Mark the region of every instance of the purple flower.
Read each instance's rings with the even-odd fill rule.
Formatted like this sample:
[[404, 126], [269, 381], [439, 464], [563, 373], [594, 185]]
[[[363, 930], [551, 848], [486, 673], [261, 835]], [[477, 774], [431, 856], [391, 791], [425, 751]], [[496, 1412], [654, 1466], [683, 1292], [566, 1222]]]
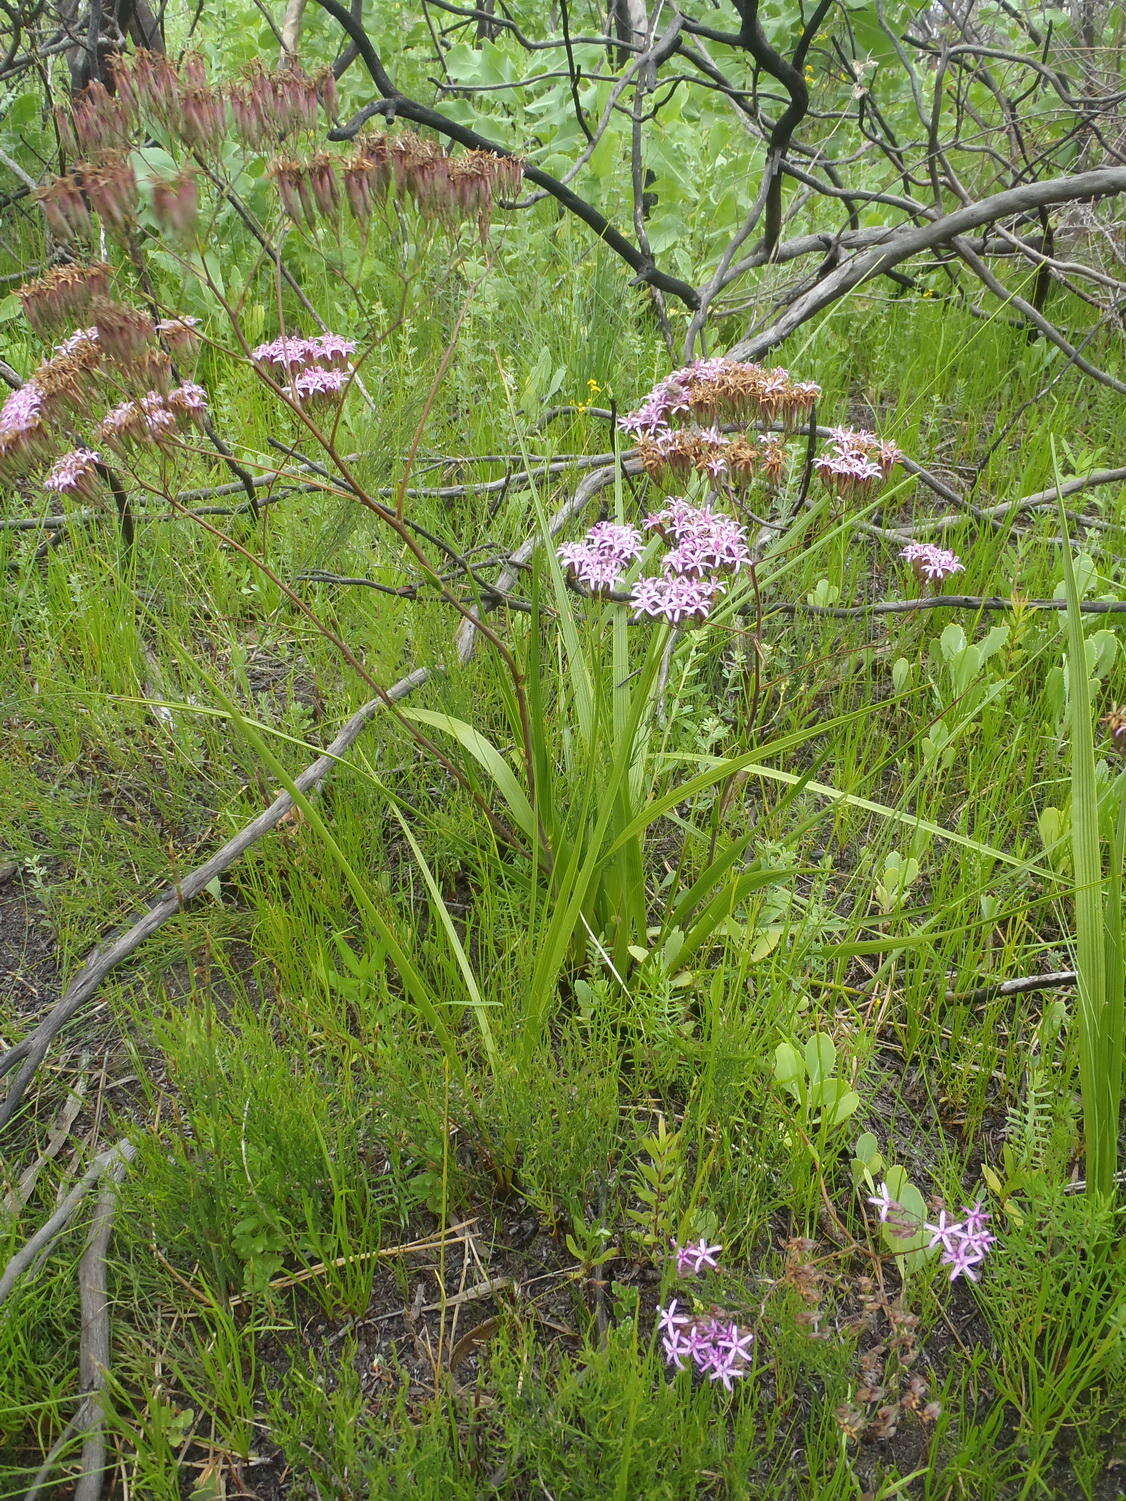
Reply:
[[0, 408], [0, 434], [25, 434], [35, 432], [41, 424], [43, 405], [43, 394], [33, 380], [28, 380], [24, 385], [11, 393]]
[[330, 370], [315, 365], [297, 372], [285, 393], [297, 402], [322, 399], [329, 400], [341, 394], [350, 379], [350, 372], [346, 369]]
[[175, 414], [168, 408], [164, 397], [159, 392], [151, 391], [140, 399], [139, 405], [143, 418], [143, 425], [151, 435], [158, 438], [165, 435], [176, 426]]
[[186, 410], [195, 411], [202, 410], [206, 405], [206, 393], [203, 387], [193, 382], [184, 382], [170, 393], [169, 398], [170, 403], [173, 399]]
[[896, 1200], [891, 1196], [886, 1182], [880, 1182], [876, 1194], [867, 1198], [867, 1202], [877, 1209], [879, 1220], [883, 1223], [887, 1223], [892, 1214], [899, 1206]]
[[953, 575], [964, 570], [964, 566], [955, 553], [934, 544], [911, 542], [900, 551], [899, 556], [909, 563], [919, 581], [940, 582]]
[[675, 1240], [672, 1244], [676, 1262], [676, 1272], [679, 1277], [697, 1274], [704, 1268], [714, 1269], [718, 1267], [717, 1255], [723, 1250], [722, 1245], [709, 1246], [702, 1236], [700, 1240], [695, 1246], [691, 1243], [681, 1247]]
[[615, 554], [601, 551], [595, 546], [584, 541], [561, 545], [557, 551], [560, 559], [567, 567], [576, 581], [592, 592], [605, 592], [612, 589], [622, 576], [625, 561]]
[[71, 492], [81, 494], [89, 494], [99, 458], [98, 452], [85, 448], [79, 448], [63, 455], [55, 461], [43, 482], [44, 489], [57, 493]]
[[733, 1381], [747, 1374], [750, 1365], [753, 1332], [741, 1328], [735, 1321], [705, 1316], [688, 1319], [680, 1316], [675, 1324], [666, 1330], [662, 1342], [666, 1358], [677, 1370], [685, 1369], [685, 1359], [690, 1358], [698, 1371], [710, 1380], [719, 1381], [730, 1393]]
[[692, 1321], [688, 1316], [676, 1312], [678, 1304], [677, 1299], [672, 1299], [666, 1308], [658, 1308], [658, 1327], [665, 1335], [671, 1335]]
[[608, 521], [602, 521], [591, 527], [586, 536], [586, 543], [601, 552], [628, 561], [640, 556], [644, 548], [643, 540], [636, 528]]
[[87, 345], [96, 345], [100, 342], [96, 326], [78, 330], [60, 343], [54, 346], [54, 355], [66, 356], [78, 351]]
[[716, 596], [722, 592], [723, 586], [719, 580], [693, 579], [685, 575], [673, 575], [665, 578], [643, 577], [637, 580], [630, 597], [638, 618], [644, 615], [660, 618], [673, 625], [689, 622], [701, 622], [706, 619]]
[[963, 1234], [950, 1248], [944, 1251], [941, 1257], [942, 1263], [950, 1267], [950, 1282], [954, 1282], [961, 1274], [975, 1282], [979, 1280], [978, 1266], [984, 1259], [994, 1241], [994, 1237], [987, 1232], [977, 1236]]
[[662, 1336], [662, 1346], [666, 1358], [672, 1366], [679, 1371], [686, 1368], [685, 1361], [692, 1353], [689, 1337], [679, 1328], [675, 1326]]
[[644, 549], [643, 539], [636, 528], [604, 520], [591, 527], [582, 541], [562, 544], [557, 550], [557, 555], [575, 579], [593, 592], [603, 592], [613, 588], [629, 565]]
[[972, 1207], [963, 1206], [962, 1211], [964, 1225], [967, 1233], [976, 1235], [982, 1232], [991, 1216], [984, 1208], [981, 1200], [977, 1200]]
[[347, 357], [355, 353], [357, 347], [356, 342], [330, 332], [304, 341], [309, 355], [315, 359], [324, 360], [331, 364], [338, 360], [343, 364]]
[[841, 451], [857, 450], [866, 452], [880, 443], [877, 435], [865, 430], [855, 430], [845, 427], [836, 427], [828, 429], [828, 439]]
[[923, 1230], [930, 1233], [931, 1237], [928, 1248], [933, 1249], [940, 1244], [945, 1252], [950, 1253], [960, 1243], [965, 1229], [964, 1224], [949, 1217], [945, 1209], [939, 1211], [938, 1220], [934, 1224], [924, 1223]]
[[303, 338], [290, 336], [280, 336], [274, 340], [260, 345], [251, 351], [251, 358], [258, 363], [275, 364], [288, 369], [304, 367], [311, 362], [310, 341]]

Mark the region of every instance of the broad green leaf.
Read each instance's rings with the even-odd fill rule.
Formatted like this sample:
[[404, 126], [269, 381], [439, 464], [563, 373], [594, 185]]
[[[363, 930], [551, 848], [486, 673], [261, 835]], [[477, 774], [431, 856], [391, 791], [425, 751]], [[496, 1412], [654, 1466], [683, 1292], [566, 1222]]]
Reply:
[[831, 1074], [836, 1062], [836, 1048], [831, 1038], [826, 1033], [819, 1033], [807, 1040], [804, 1049], [805, 1065], [811, 1080], [815, 1085], [827, 1079]]
[[775, 1050], [774, 1076], [776, 1081], [791, 1092], [796, 1099], [801, 1100], [802, 1089], [806, 1076], [806, 1069], [800, 1053], [791, 1043], [783, 1042], [778, 1045]]

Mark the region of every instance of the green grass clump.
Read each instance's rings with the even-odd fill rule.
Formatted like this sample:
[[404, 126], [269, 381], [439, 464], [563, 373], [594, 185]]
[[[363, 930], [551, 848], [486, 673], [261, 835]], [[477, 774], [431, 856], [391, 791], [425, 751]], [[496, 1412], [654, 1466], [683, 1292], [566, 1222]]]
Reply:
[[[137, 496], [137, 540], [125, 547], [108, 504], [33, 561], [39, 535], [0, 529], [7, 590], [0, 686], [9, 752], [0, 771], [3, 944], [17, 978], [0, 1011], [5, 1041], [19, 1038], [90, 948], [259, 813], [372, 694], [421, 664], [435, 672], [395, 713], [381, 709], [323, 785], [115, 972], [52, 1052], [7, 1139], [0, 1261], [26, 1241], [104, 1138], [129, 1135], [139, 1152], [119, 1192], [109, 1267], [114, 1349], [105, 1402], [111, 1486], [142, 1498], [261, 1496], [991, 1498], [1112, 1495], [1126, 1339], [1121, 1223], [1122, 889], [1126, 780], [1097, 723], [1126, 693], [1121, 617], [1077, 608], [1121, 597], [1122, 488], [1069, 497], [1098, 528], [1044, 510], [993, 519], [955, 507], [940, 537], [965, 563], [957, 588], [1014, 605], [833, 619], [778, 607], [901, 599], [914, 586], [891, 530], [950, 509], [902, 475], [864, 506], [753, 493], [770, 515], [754, 587], [733, 590], [708, 626], [673, 637], [567, 587], [546, 522], [619, 437], [591, 402], [631, 407], [670, 366], [654, 310], [604, 251], [541, 208], [479, 241], [424, 236], [405, 214], [375, 243], [299, 240], [288, 264], [325, 322], [370, 349], [330, 444], [342, 467], [254, 377], [200, 268], [161, 250], [146, 260], [160, 303], [201, 316], [209, 339], [198, 370], [218, 427], [255, 474], [290, 463], [271, 438], [329, 468], [251, 516], [184, 519], [161, 493]], [[821, 383], [820, 420], [875, 427], [981, 507], [1015, 499], [1112, 460], [1122, 411], [998, 317], [866, 287], [785, 349], [795, 374]], [[0, 1331], [0, 1495], [23, 1495], [75, 1410], [83, 1214], [5, 1303]], [[723, 1244], [723, 1295], [755, 1335], [753, 1368], [733, 1391], [667, 1369], [654, 1326], [671, 1296], [670, 1241]], [[866, 1200], [884, 1173], [932, 1205], [986, 1200], [998, 1238], [975, 1285], [880, 1230]], [[227, 220], [226, 296], [250, 345], [306, 316]], [[482, 601], [434, 536], [486, 576], [531, 534], [542, 543], [468, 663], [451, 646], [459, 612]], [[636, 523], [661, 495], [620, 470], [568, 538], [601, 515]], [[168, 466], [170, 494], [229, 483], [228, 469], [202, 444]], [[15, 319], [5, 359], [28, 372], [43, 352]], [[1076, 968], [1080, 984], [1003, 992], [1002, 981]], [[53, 1461], [55, 1495], [74, 1485], [78, 1438]], [[75, 1128], [51, 1137], [71, 1089], [84, 1097]], [[470, 489], [527, 465], [531, 483]], [[9, 486], [13, 518], [44, 499]]]

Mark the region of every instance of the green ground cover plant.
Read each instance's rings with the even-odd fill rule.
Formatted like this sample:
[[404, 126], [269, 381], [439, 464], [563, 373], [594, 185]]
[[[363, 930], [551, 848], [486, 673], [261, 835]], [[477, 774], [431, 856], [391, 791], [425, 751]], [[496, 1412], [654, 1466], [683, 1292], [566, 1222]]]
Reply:
[[[1122, 1493], [1126, 1267], [1121, 1247], [1126, 787], [1121, 336], [1098, 299], [1120, 287], [1100, 236], [1114, 169], [1057, 144], [1058, 108], [1033, 98], [1025, 125], [1083, 206], [984, 304], [972, 279], [1044, 206], [858, 278], [804, 313], [841, 267], [788, 281], [796, 239], [835, 234], [840, 205], [771, 175], [792, 139], [755, 139], [757, 211], [730, 179], [754, 72], [817, 105], [802, 129], [824, 151], [864, 97], [875, 135], [905, 142], [957, 48], [979, 49], [948, 86], [994, 144], [996, 90], [980, 48], [1043, 56], [1037, 84], [1104, 101], [1123, 22], [1111, 6], [1089, 45], [1061, 11], [1062, 62], [1032, 19], [968, 10], [956, 35], [911, 7], [736, 7], [748, 72], [712, 16], [561, 13], [540, 59], [523, 44], [539, 17], [444, 6], [442, 22], [392, 6], [342, 7], [224, 7], [206, 21], [170, 6], [160, 48], [122, 39], [108, 92], [65, 92], [81, 55], [1, 71], [0, 188], [12, 179], [0, 244], [0, 565], [5, 571], [1, 852], [0, 1496], [654, 1498], [1112, 1497]], [[857, 167], [846, 272], [891, 200], [917, 229], [1013, 186], [931, 132], [939, 206], [914, 214], [920, 173]], [[393, 90], [355, 28], [364, 39], [398, 27]], [[660, 71], [703, 64], [704, 103]], [[753, 341], [801, 312], [768, 362]], [[347, 130], [373, 93], [394, 108]], [[689, 51], [661, 52], [667, 20]]]

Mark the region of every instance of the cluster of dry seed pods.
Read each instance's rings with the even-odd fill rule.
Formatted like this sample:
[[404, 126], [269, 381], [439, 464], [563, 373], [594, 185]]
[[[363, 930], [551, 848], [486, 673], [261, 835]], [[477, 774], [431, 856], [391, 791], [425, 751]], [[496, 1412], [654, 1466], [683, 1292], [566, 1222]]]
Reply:
[[517, 193], [523, 176], [521, 160], [485, 151], [470, 151], [450, 156], [435, 143], [409, 130], [397, 133], [361, 136], [352, 155], [341, 162], [324, 151], [303, 159], [292, 156], [275, 159], [269, 168], [286, 213], [295, 221], [312, 227], [318, 219], [337, 217], [345, 200], [355, 220], [364, 224], [392, 192], [412, 202], [424, 218], [446, 224], [475, 221], [484, 235], [497, 199]]

